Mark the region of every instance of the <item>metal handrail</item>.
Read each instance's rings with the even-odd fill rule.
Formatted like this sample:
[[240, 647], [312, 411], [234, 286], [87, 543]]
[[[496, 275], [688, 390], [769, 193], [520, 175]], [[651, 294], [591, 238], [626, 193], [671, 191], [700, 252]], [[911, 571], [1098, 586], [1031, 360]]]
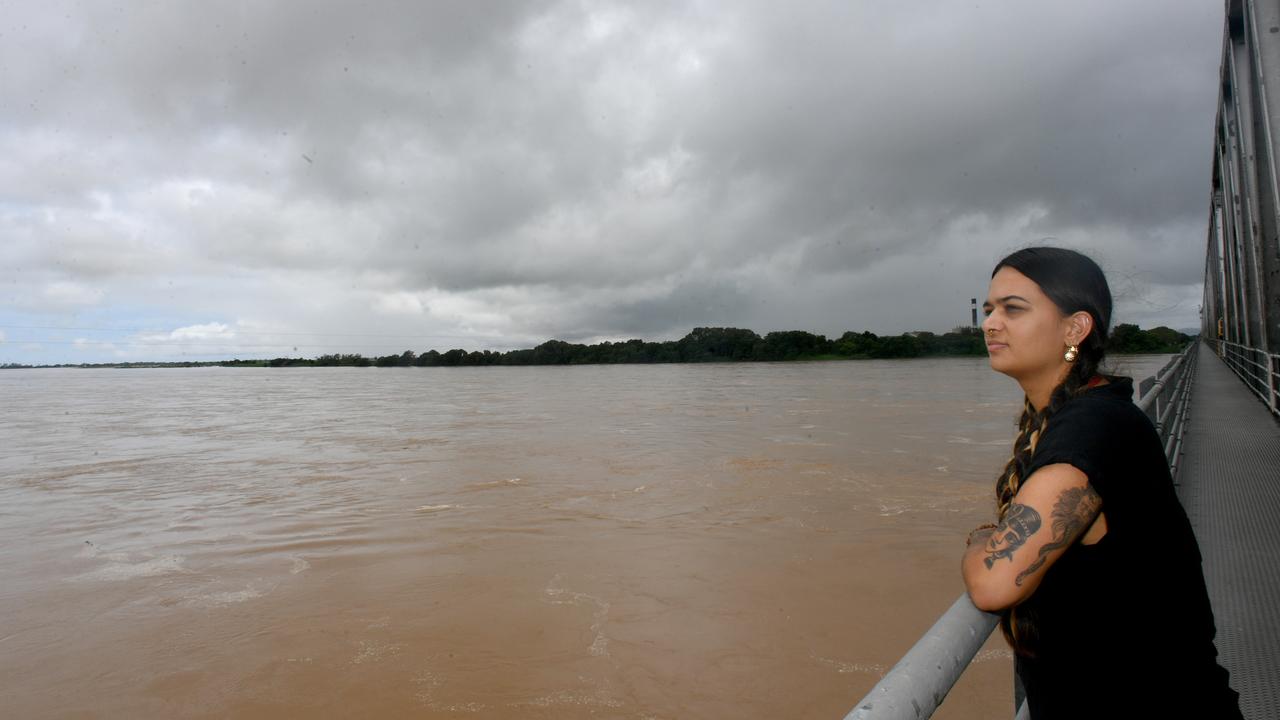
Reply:
[[1178, 465], [1190, 396], [1189, 389], [1194, 379], [1197, 343], [1192, 342], [1157, 374], [1149, 387], [1146, 379], [1138, 387], [1146, 389], [1136, 401], [1137, 406], [1144, 411], [1152, 421], [1160, 437], [1171, 472], [1176, 482]]
[[[844, 720], [918, 720], [931, 717], [997, 625], [1000, 615], [977, 610], [967, 593], [962, 593], [950, 607], [901, 659], [846, 716]], [[1144, 379], [1139, 385], [1147, 388], [1135, 402], [1155, 423], [1175, 477], [1195, 367], [1195, 345], [1194, 341], [1152, 378]], [[1024, 720], [1030, 716], [1027, 704], [1016, 697], [1015, 720]]]
[[1184, 351], [1170, 360], [1154, 377], [1154, 383], [1145, 391], [1140, 389], [1146, 385], [1146, 379], [1139, 383], [1140, 395], [1135, 402], [1143, 411], [1151, 415], [1151, 409], [1161, 390], [1168, 384], [1168, 380], [1178, 369], [1185, 357], [1186, 349]]
[[1280, 415], [1280, 354], [1270, 353], [1260, 348], [1219, 339], [1209, 341], [1216, 352], [1233, 372], [1243, 381], [1248, 388], [1264, 402], [1273, 414]]
[[930, 717], [943, 700], [998, 623], [1000, 616], [978, 610], [972, 603], [967, 593], [962, 593], [953, 604], [844, 719], [847, 720], [913, 720]]
[[[1194, 380], [1197, 369], [1193, 359], [1197, 356], [1192, 354], [1193, 361], [1184, 376], [1185, 389], [1181, 392], [1181, 402], [1177, 403], [1178, 411], [1175, 427], [1171, 429], [1165, 447], [1166, 456], [1169, 462], [1171, 476], [1176, 485], [1180, 466], [1179, 461], [1182, 451], [1182, 440], [1185, 431], [1191, 396], [1190, 388]], [[1195, 347], [1194, 341], [1190, 346]]]

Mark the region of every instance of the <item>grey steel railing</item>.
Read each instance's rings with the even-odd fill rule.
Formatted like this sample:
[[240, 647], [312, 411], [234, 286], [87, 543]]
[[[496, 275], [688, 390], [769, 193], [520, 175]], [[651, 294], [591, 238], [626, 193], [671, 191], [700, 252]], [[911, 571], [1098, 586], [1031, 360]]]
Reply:
[[1198, 344], [1192, 341], [1184, 350], [1169, 361], [1164, 368], [1155, 375], [1141, 381], [1138, 386], [1138, 396], [1135, 401], [1151, 420], [1160, 436], [1173, 479], [1177, 481], [1178, 465], [1190, 396], [1189, 390], [1194, 379]]
[[1220, 339], [1209, 341], [1217, 353], [1246, 385], [1253, 392], [1265, 403], [1273, 414], [1280, 415], [1280, 355], [1268, 353], [1262, 349]]
[[[921, 720], [931, 717], [997, 625], [1000, 616], [978, 610], [972, 603], [967, 593], [962, 593], [951, 606], [899, 661], [846, 716], [844, 720]], [[1135, 401], [1157, 427], [1173, 473], [1180, 453], [1190, 387], [1194, 377], [1196, 343], [1192, 342], [1157, 374], [1139, 382], [1139, 396]], [[1015, 694], [1015, 720], [1029, 719], [1029, 710], [1019, 689]]]
[[926, 633], [857, 705], [844, 720], [915, 720], [931, 717], [998, 623], [999, 615], [979, 611], [972, 603], [967, 593], [963, 593]]

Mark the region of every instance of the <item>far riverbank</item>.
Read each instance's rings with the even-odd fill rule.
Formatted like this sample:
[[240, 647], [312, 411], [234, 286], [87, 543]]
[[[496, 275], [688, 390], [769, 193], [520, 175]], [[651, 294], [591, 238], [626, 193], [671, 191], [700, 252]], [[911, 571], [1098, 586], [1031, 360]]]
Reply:
[[[777, 331], [761, 336], [749, 329], [698, 327], [680, 340], [653, 342], [636, 339], [587, 345], [550, 340], [530, 349], [505, 351], [452, 349], [442, 353], [434, 349], [418, 354], [411, 350], [391, 355], [367, 357], [357, 353], [322, 355], [314, 358], [286, 357], [263, 359], [204, 361], [94, 363], [31, 366], [13, 363], [0, 366], [4, 369], [39, 367], [98, 367], [121, 368], [191, 367], [338, 367], [413, 367], [641, 364], [850, 360], [986, 356], [986, 350], [979, 327], [958, 327], [943, 335], [920, 330], [895, 336], [879, 336], [870, 332], [847, 332], [835, 339], [805, 331]], [[1113, 327], [1108, 344], [1109, 355], [1179, 353], [1193, 337], [1162, 326], [1147, 331], [1129, 323]]]

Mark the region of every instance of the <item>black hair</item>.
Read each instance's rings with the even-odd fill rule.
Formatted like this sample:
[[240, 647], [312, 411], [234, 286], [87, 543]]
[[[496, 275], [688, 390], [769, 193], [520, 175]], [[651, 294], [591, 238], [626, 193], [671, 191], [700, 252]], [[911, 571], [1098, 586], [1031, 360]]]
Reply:
[[[1053, 247], [1029, 247], [1014, 252], [1000, 261], [992, 271], [992, 277], [1003, 267], [1010, 267], [1035, 282], [1065, 316], [1080, 311], [1088, 312], [1093, 318], [1093, 329], [1080, 347], [1080, 359], [1093, 358], [1090, 369], [1095, 371], [1105, 354], [1112, 312], [1112, 297], [1104, 272], [1092, 259], [1076, 251]], [[1083, 366], [1079, 361], [1072, 369]], [[1092, 373], [1084, 376], [1087, 381]]]

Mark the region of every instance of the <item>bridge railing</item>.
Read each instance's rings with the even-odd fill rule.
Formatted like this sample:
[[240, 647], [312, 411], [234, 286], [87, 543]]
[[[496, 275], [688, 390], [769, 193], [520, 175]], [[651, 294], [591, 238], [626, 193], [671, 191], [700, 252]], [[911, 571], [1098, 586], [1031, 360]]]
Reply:
[[[962, 593], [951, 606], [899, 661], [846, 716], [844, 720], [921, 720], [931, 717], [998, 624], [999, 615], [978, 610], [972, 603], [967, 593]], [[1135, 403], [1151, 418], [1159, 433], [1175, 477], [1191, 384], [1194, 378], [1196, 347], [1194, 341], [1155, 375], [1141, 381]], [[1030, 715], [1015, 677], [1015, 720], [1023, 720]]]
[[1147, 415], [1154, 425], [1164, 445], [1165, 453], [1173, 478], [1177, 480], [1178, 464], [1190, 397], [1189, 389], [1194, 379], [1197, 343], [1192, 342], [1182, 352], [1175, 356], [1155, 375], [1139, 382], [1136, 403]]
[[1259, 396], [1273, 414], [1280, 415], [1280, 355], [1269, 353], [1261, 349], [1220, 339], [1209, 341], [1218, 354], [1252, 392]]

